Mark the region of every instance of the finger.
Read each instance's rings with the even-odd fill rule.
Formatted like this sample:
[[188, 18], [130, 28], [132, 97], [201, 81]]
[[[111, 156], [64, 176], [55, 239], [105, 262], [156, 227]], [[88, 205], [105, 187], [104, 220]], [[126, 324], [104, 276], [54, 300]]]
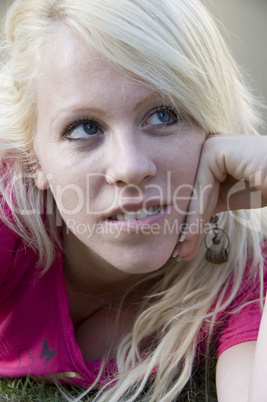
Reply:
[[183, 242], [179, 248], [179, 256], [186, 260], [193, 258], [196, 254], [200, 246], [202, 237], [206, 223], [208, 223], [215, 210], [217, 204], [219, 191], [219, 183], [215, 181], [214, 176], [200, 171], [197, 176], [195, 186], [197, 196], [193, 197], [189, 205], [189, 207], [186, 222], [186, 234]]

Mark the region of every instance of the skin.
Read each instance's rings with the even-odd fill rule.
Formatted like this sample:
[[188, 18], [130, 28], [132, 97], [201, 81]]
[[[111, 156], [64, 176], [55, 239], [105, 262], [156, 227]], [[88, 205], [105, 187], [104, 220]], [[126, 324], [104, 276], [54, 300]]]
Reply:
[[[216, 385], [218, 401], [221, 402], [252, 402], [249, 398], [249, 392], [251, 377], [253, 370], [253, 365], [256, 343], [257, 342], [243, 342], [245, 343], [238, 344], [228, 349], [219, 357], [216, 369]], [[262, 402], [260, 399], [254, 399], [253, 402]]]
[[[151, 112], [163, 105], [169, 107], [168, 101], [155, 93], [143, 83], [134, 81], [125, 73], [119, 72], [105, 62], [68, 29], [64, 28], [49, 45], [49, 57], [45, 57], [37, 84], [38, 107], [35, 146], [40, 165], [36, 186], [43, 190], [50, 188], [53, 193], [64, 222], [63, 240], [65, 247], [65, 272], [72, 318], [76, 328], [76, 336], [86, 359], [101, 358], [113, 339], [98, 334], [106, 334], [115, 318], [107, 307], [119, 299], [126, 289], [149, 274], [158, 270], [168, 261], [177, 243], [178, 231], [164, 233], [164, 222], [168, 221], [170, 228], [176, 220], [180, 226], [185, 220], [189, 227], [201, 220], [207, 222], [212, 214], [230, 209], [261, 207], [267, 204], [266, 152], [267, 138], [234, 137], [216, 137], [206, 138], [206, 134], [182, 115], [180, 121], [170, 125], [159, 124], [158, 115]], [[256, 392], [263, 396], [265, 392], [257, 382], [257, 372], [264, 370], [264, 361], [260, 357], [266, 355], [263, 339], [266, 332], [265, 318], [257, 347], [256, 359], [254, 359], [256, 342], [247, 342], [233, 347], [225, 351], [218, 360], [217, 375], [218, 401], [223, 402], [258, 401]], [[146, 234], [138, 232], [136, 223], [123, 224], [124, 232], [113, 233], [114, 224], [107, 222], [107, 218], [114, 215], [114, 206], [128, 210], [136, 210], [149, 199], [171, 206], [167, 214], [159, 213], [156, 222], [159, 228], [157, 234], [153, 233], [150, 219]], [[84, 118], [97, 121], [101, 130], [88, 139], [78, 142], [66, 140], [73, 135], [80, 136], [81, 127], [62, 136], [63, 128], [71, 126], [73, 119]], [[201, 239], [201, 234], [189, 232], [181, 236], [183, 241], [176, 248], [176, 255], [188, 261], [197, 254]], [[85, 196], [88, 191], [85, 178], [87, 173], [96, 175], [90, 178], [90, 192], [89, 196], [90, 215], [85, 205], [77, 209], [78, 194]], [[129, 330], [136, 312], [130, 309], [122, 312], [121, 335]], [[91, 237], [76, 230], [78, 226], [85, 223], [105, 229], [100, 233], [94, 232]], [[232, 195], [230, 205], [227, 197], [229, 190], [241, 180], [245, 180], [249, 188]], [[203, 196], [189, 201], [193, 184], [198, 191], [201, 185], [208, 189]], [[174, 207], [175, 189], [188, 185], [179, 195], [179, 209]], [[259, 204], [251, 204], [251, 194], [255, 189], [260, 191]], [[167, 191], [167, 172], [171, 172], [171, 192]], [[97, 338], [99, 342], [93, 352], [89, 346]], [[137, 298], [131, 293], [128, 305]], [[257, 172], [261, 172], [261, 179], [257, 180]], [[75, 185], [75, 191], [66, 188]], [[115, 332], [114, 339], [120, 336]]]
[[[197, 199], [192, 199], [188, 209], [188, 215], [186, 221], [189, 227], [201, 221], [207, 222], [213, 214], [229, 210], [261, 208], [267, 205], [267, 168], [266, 158], [267, 138], [264, 136], [258, 137], [236, 136], [211, 136], [204, 144], [201, 158], [194, 186], [196, 190], [201, 186], [207, 189], [204, 194], [201, 200]], [[178, 250], [179, 256], [185, 260], [190, 260], [197, 254], [202, 237], [201, 233], [192, 233], [188, 232], [184, 238], [184, 243], [179, 245]]]
[[249, 393], [249, 402], [266, 402], [267, 398], [267, 386], [266, 382], [267, 362], [267, 344], [266, 340], [267, 326], [267, 305], [265, 304], [257, 342], [256, 347], [255, 354], [255, 358], [253, 362], [253, 366], [251, 382]]
[[[68, 28], [62, 28], [61, 33], [48, 44], [49, 57], [45, 57], [36, 85], [38, 106], [35, 145], [40, 164], [36, 185], [40, 190], [51, 189], [64, 223], [63, 233], [65, 270], [72, 318], [77, 330], [77, 338], [88, 359], [100, 358], [110, 342], [107, 336], [99, 343], [99, 350], [88, 352], [91, 338], [107, 332], [103, 328], [107, 325], [106, 307], [119, 300], [128, 288], [149, 274], [158, 270], [169, 260], [176, 245], [179, 230], [169, 230], [177, 222], [179, 227], [184, 221], [189, 202], [206, 133], [191, 122], [189, 118], [180, 113], [179, 119], [167, 100], [143, 83], [135, 81], [125, 73], [117, 71], [109, 65]], [[164, 205], [164, 210], [151, 217], [135, 222], [114, 222], [112, 216], [125, 211], [136, 211], [150, 203]], [[126, 311], [123, 327], [127, 331], [133, 320], [134, 311]], [[89, 123], [95, 134], [85, 133], [83, 124], [77, 124], [77, 118]], [[162, 123], [160, 117], [164, 110], [171, 124]], [[96, 229], [91, 232], [78, 230], [84, 226]], [[129, 303], [136, 299], [132, 294]]]

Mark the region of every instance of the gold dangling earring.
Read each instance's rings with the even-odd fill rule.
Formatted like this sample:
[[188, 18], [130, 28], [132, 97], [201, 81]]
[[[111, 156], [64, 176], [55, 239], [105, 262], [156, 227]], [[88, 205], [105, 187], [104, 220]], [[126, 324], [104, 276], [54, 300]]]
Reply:
[[[211, 217], [210, 222], [215, 225], [213, 228], [209, 229], [204, 238], [204, 242], [206, 247], [205, 259], [210, 262], [214, 264], [222, 264], [228, 261], [228, 252], [230, 241], [228, 234], [222, 229], [218, 227], [218, 222], [219, 218], [218, 214]], [[211, 239], [210, 236], [212, 233], [213, 237]]]

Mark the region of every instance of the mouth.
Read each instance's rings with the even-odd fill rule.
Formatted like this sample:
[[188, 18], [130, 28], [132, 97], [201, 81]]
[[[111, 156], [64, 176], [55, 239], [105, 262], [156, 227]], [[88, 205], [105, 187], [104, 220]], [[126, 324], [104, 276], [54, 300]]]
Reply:
[[163, 205], [157, 205], [155, 206], [146, 208], [142, 208], [136, 211], [128, 211], [122, 214], [120, 214], [114, 215], [107, 219], [110, 221], [136, 221], [144, 219], [151, 216], [159, 214], [163, 209]]

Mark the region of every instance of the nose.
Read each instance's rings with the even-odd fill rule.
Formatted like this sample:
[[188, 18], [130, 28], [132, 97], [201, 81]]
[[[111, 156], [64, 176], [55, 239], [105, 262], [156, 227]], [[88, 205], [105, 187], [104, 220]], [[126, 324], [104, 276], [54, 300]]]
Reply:
[[144, 182], [155, 176], [157, 172], [156, 166], [152, 158], [151, 151], [151, 147], [150, 150], [147, 143], [145, 146], [144, 142], [138, 141], [135, 137], [129, 138], [126, 134], [121, 140], [114, 140], [109, 151], [111, 157], [109, 161], [109, 165], [106, 171], [107, 182], [110, 184], [126, 185], [139, 185]]

